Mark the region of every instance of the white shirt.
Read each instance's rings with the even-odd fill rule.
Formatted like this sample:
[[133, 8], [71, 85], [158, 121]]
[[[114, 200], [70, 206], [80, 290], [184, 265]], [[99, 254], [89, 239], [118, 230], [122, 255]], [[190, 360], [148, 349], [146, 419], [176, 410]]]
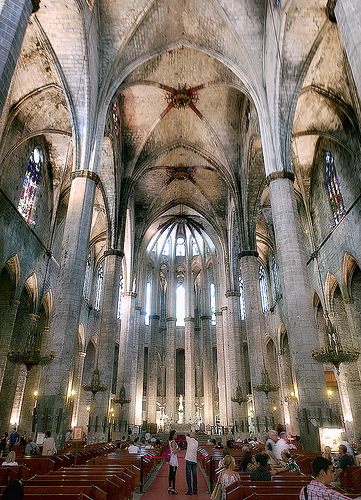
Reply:
[[188, 436], [186, 436], [187, 448], [185, 458], [186, 461], [193, 462], [197, 463], [197, 461], [198, 441], [194, 438], [192, 438]]
[[128, 452], [134, 454], [138, 453], [139, 451], [139, 449], [136, 445], [132, 444], [128, 447]]
[[284, 439], [280, 438], [275, 444], [273, 448], [273, 452], [275, 456], [278, 460], [281, 460], [281, 452], [284, 450], [288, 450], [291, 448], [290, 446]]

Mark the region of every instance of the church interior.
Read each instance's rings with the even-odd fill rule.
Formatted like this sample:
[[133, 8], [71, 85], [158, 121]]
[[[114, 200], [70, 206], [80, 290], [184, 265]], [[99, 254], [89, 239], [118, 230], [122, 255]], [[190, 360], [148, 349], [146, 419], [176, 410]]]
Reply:
[[235, 436], [264, 438], [268, 430], [281, 425], [288, 434], [300, 436], [304, 448], [319, 449], [319, 428], [344, 428], [349, 440], [358, 443], [361, 437], [361, 212], [360, 137], [361, 115], [361, 0], [62, 0], [5, 0], [0, 2], [0, 431], [16, 426], [32, 435], [50, 429], [59, 447], [69, 427], [82, 426], [89, 443], [104, 442], [145, 427], [152, 432], [203, 425], [213, 435], [220, 429]]

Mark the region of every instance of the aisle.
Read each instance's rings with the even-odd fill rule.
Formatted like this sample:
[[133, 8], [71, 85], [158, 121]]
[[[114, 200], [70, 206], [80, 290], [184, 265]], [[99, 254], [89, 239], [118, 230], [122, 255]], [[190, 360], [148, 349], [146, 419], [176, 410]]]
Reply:
[[198, 466], [197, 472], [198, 488], [198, 494], [190, 496], [184, 495], [187, 491], [185, 460], [184, 458], [185, 454], [185, 450], [183, 450], [178, 454], [179, 462], [179, 466], [177, 470], [176, 481], [176, 490], [178, 491], [178, 495], [168, 494], [168, 476], [169, 468], [168, 464], [163, 463], [152, 483], [149, 486], [146, 492], [141, 495], [141, 500], [159, 500], [184, 499], [188, 498], [198, 500], [209, 500], [210, 495], [207, 493], [208, 489], [203, 473]]

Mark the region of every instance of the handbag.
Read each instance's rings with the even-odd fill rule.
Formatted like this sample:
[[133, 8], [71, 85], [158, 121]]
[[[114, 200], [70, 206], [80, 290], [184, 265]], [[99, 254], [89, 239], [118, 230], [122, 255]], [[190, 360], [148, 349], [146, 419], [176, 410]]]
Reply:
[[217, 482], [210, 497], [210, 500], [220, 500], [222, 495], [222, 487], [220, 481], [217, 481]]
[[169, 463], [171, 455], [170, 446], [169, 444], [166, 450], [164, 458], [165, 458], [165, 462], [168, 463]]

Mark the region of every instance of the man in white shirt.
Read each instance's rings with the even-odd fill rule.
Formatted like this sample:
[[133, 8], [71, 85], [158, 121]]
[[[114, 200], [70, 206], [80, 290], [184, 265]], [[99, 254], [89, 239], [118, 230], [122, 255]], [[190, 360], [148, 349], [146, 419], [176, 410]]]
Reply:
[[[198, 442], [195, 438], [195, 433], [190, 431], [190, 434], [186, 436], [187, 448], [185, 457], [186, 463], [186, 477], [188, 489], [185, 495], [197, 494], [197, 460]], [[193, 478], [193, 491], [192, 488], [192, 476]]]
[[287, 440], [287, 433], [283, 431], [283, 432], [280, 433], [280, 439], [275, 443], [274, 447], [273, 452], [277, 460], [281, 460], [282, 459], [281, 452], [284, 450], [294, 449], [297, 448], [293, 445], [288, 443]]
[[133, 443], [131, 443], [128, 448], [128, 453], [133, 454], [139, 453], [139, 448]]

